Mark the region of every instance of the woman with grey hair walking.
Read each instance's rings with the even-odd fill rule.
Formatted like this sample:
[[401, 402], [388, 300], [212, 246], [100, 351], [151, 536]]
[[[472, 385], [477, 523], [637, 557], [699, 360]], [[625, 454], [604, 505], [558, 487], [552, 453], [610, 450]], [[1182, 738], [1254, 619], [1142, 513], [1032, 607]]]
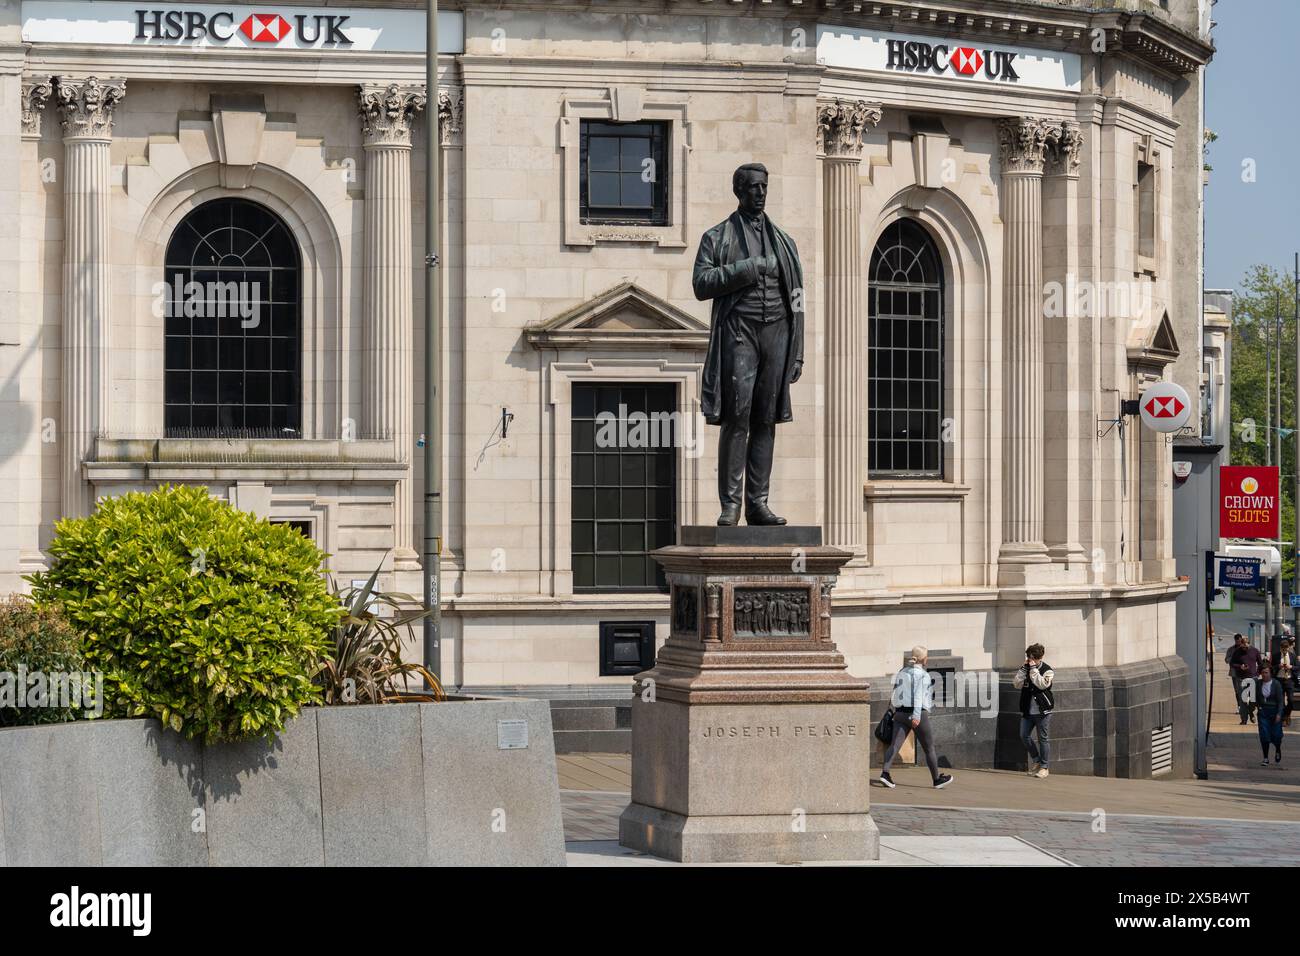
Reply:
[[882, 786], [893, 789], [896, 785], [890, 776], [890, 769], [908, 734], [913, 732], [923, 752], [936, 789], [946, 787], [953, 779], [952, 775], [939, 772], [937, 756], [934, 746], [929, 721], [929, 713], [933, 707], [933, 682], [925, 666], [928, 660], [928, 648], [918, 645], [911, 650], [907, 663], [893, 678], [892, 704], [895, 712], [893, 739], [887, 751], [879, 779]]

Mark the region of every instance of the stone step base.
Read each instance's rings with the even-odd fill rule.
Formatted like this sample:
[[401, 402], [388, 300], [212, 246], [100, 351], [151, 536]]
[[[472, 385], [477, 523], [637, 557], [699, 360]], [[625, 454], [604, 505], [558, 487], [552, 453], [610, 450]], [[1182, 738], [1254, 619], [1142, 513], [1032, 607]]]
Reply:
[[750, 863], [769, 862], [788, 863], [818, 861], [867, 861], [879, 859], [879, 832], [869, 813], [807, 814], [796, 828], [791, 815], [685, 816], [635, 803], [625, 809], [619, 821], [620, 845], [683, 863]]

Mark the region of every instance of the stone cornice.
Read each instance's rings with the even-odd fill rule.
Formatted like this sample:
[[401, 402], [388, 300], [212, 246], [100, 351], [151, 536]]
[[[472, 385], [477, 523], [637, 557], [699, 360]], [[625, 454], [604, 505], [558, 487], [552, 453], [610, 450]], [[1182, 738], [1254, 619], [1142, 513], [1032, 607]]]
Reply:
[[81, 79], [58, 75], [55, 79], [56, 103], [59, 109], [65, 139], [111, 139], [114, 109], [125, 96], [125, 78], [113, 77], [101, 80], [94, 75]]
[[24, 77], [21, 86], [21, 131], [23, 139], [39, 139], [41, 135], [41, 120], [44, 109], [53, 92], [53, 78], [48, 75], [38, 77]]
[[426, 107], [427, 99], [425, 86], [408, 86], [392, 83], [384, 86], [362, 85], [358, 93], [358, 108], [361, 118], [364, 145], [368, 147], [379, 146], [411, 146], [410, 128], [415, 116]]
[[883, 107], [861, 100], [847, 102], [836, 99], [829, 102], [819, 103], [817, 109], [817, 151], [830, 158], [860, 159], [863, 135], [879, 123], [883, 115]]

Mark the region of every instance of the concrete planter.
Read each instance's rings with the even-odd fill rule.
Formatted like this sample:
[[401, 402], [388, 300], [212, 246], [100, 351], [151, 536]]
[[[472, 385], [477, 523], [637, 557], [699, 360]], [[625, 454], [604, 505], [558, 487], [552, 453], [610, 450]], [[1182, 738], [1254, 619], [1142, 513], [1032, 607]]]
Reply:
[[434, 703], [308, 708], [274, 740], [205, 746], [163, 729], [156, 720], [114, 720], [0, 729], [0, 865], [564, 865], [565, 855], [550, 713], [545, 701], [481, 698]]

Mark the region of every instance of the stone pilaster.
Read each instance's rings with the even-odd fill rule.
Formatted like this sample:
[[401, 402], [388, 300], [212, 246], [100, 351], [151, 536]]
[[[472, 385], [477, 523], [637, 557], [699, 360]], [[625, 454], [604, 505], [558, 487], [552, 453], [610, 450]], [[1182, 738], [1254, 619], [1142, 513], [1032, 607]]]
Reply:
[[1042, 242], [1042, 178], [1051, 125], [1033, 117], [1014, 117], [997, 120], [1002, 182], [1002, 216], [1004, 232], [1003, 343], [1003, 499], [999, 583], [1016, 584], [1031, 581], [1031, 566], [1048, 562], [1044, 536], [1044, 400]]
[[21, 84], [21, 135], [24, 140], [39, 140], [41, 136], [41, 122], [43, 111], [53, 91], [53, 78], [49, 76], [24, 77]]
[[120, 78], [56, 78], [54, 87], [62, 124], [65, 158], [62, 178], [64, 197], [64, 260], [61, 419], [58, 437], [60, 443], [62, 514], [67, 517], [88, 515], [94, 508], [93, 490], [82, 474], [82, 463], [93, 456], [96, 438], [106, 432], [110, 405], [109, 359], [110, 291], [109, 217], [110, 213], [110, 150], [114, 110], [125, 95], [125, 80]]
[[1070, 580], [1086, 581], [1087, 555], [1082, 544], [1081, 507], [1085, 463], [1081, 458], [1091, 452], [1093, 433], [1088, 396], [1091, 387], [1077, 358], [1083, 318], [1078, 311], [1081, 278], [1078, 204], [1079, 172], [1083, 136], [1078, 123], [1067, 121], [1049, 129], [1043, 185], [1043, 269], [1046, 309], [1044, 340], [1044, 360], [1046, 368], [1044, 526], [1045, 542], [1052, 561], [1068, 571]]
[[437, 102], [440, 144], [445, 147], [460, 145], [463, 126], [463, 116], [464, 98], [463, 91], [457, 89], [439, 90]]
[[[358, 95], [366, 157], [364, 226], [365, 271], [364, 275], [362, 431], [365, 438], [392, 438], [400, 461], [410, 462], [413, 442], [413, 339], [411, 185], [411, 122], [427, 103], [425, 88], [395, 85], [361, 87]], [[408, 476], [397, 483], [394, 500], [395, 563], [401, 569], [417, 562], [414, 539], [413, 480]]]
[[862, 534], [865, 397], [863, 360], [864, 348], [860, 226], [859, 172], [863, 134], [881, 121], [882, 109], [861, 101], [846, 103], [836, 101], [818, 105], [817, 119], [819, 146], [823, 156], [823, 187], [826, 317], [826, 476], [824, 525], [827, 544], [860, 553], [863, 547]]

